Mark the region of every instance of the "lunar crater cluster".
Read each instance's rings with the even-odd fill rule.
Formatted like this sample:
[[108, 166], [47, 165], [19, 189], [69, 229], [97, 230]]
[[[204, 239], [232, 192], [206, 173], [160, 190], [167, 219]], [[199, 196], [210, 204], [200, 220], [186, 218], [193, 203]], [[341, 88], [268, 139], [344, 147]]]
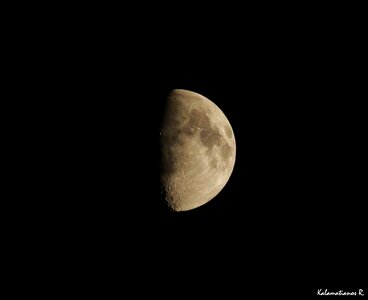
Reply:
[[201, 206], [209, 201], [218, 194], [228, 181], [234, 167], [236, 150], [234, 135], [230, 123], [220, 109], [212, 102], [200, 94], [185, 90], [175, 89], [168, 95], [160, 136], [161, 158], [161, 181], [165, 190], [166, 200], [170, 208], [174, 211], [185, 211]]

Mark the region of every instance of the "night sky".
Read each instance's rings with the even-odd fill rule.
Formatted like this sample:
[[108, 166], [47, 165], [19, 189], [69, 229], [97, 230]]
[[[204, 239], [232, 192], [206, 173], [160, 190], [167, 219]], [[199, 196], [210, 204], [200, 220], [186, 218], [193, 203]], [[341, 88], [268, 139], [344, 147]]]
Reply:
[[[361, 245], [363, 222], [363, 206], [361, 192], [363, 180], [359, 171], [363, 146], [362, 135], [363, 122], [362, 109], [355, 87], [359, 82], [352, 78], [348, 66], [337, 63], [339, 55], [327, 50], [315, 53], [300, 47], [292, 51], [270, 50], [263, 46], [262, 50], [245, 45], [236, 51], [228, 50], [221, 53], [211, 51], [212, 47], [181, 54], [160, 66], [147, 79], [154, 78], [155, 98], [148, 97], [150, 110], [159, 103], [157, 117], [160, 117], [165, 97], [171, 89], [178, 88], [191, 90], [202, 94], [218, 105], [228, 118], [233, 128], [237, 146], [237, 158], [232, 176], [220, 194], [206, 205], [191, 211], [179, 213], [171, 213], [165, 209], [162, 196], [148, 191], [142, 185], [143, 197], [140, 189], [137, 196], [142, 206], [139, 215], [145, 223], [148, 219], [147, 230], [142, 232], [161, 254], [168, 274], [179, 272], [181, 268], [192, 273], [198, 282], [202, 272], [221, 287], [222, 280], [233, 280], [235, 291], [246, 283], [235, 283], [239, 279], [231, 270], [236, 269], [250, 277], [249, 285], [274, 284], [278, 282], [295, 282], [293, 288], [311, 293], [328, 282], [350, 282], [362, 258]], [[144, 146], [143, 151], [158, 153], [158, 140], [152, 145]], [[156, 127], [147, 126], [155, 138], [159, 130], [159, 118]], [[228, 270], [226, 274], [217, 269]], [[152, 256], [153, 265], [157, 263]]]
[[[162, 273], [161, 284], [156, 287], [158, 292], [171, 284], [181, 292], [187, 286], [200, 286], [203, 292], [220, 290], [239, 295], [266, 293], [275, 296], [275, 285], [302, 295], [314, 295], [317, 288], [359, 288], [359, 270], [363, 257], [363, 182], [363, 161], [366, 121], [362, 100], [363, 78], [361, 74], [361, 40], [340, 28], [312, 28], [306, 23], [295, 27], [290, 23], [241, 22], [243, 15], [228, 19], [225, 27], [216, 16], [202, 20], [198, 16], [189, 22], [179, 22], [177, 17], [168, 15], [162, 25], [137, 27], [133, 33], [127, 25], [119, 34], [104, 32], [102, 50], [84, 61], [87, 77], [82, 81], [76, 81], [81, 90], [89, 90], [92, 96], [79, 103], [77, 115], [84, 115], [75, 141], [89, 146], [78, 154], [88, 174], [86, 186], [92, 197], [77, 203], [79, 216], [84, 216], [81, 226], [89, 232], [90, 237], [115, 258], [121, 255], [123, 261], [134, 262], [134, 267], [125, 267], [132, 281], [147, 283]], [[176, 213], [169, 212], [160, 193], [159, 172], [159, 132], [166, 96], [174, 88], [186, 89], [202, 94], [216, 104], [225, 114], [233, 128], [237, 149], [234, 171], [224, 189], [210, 202], [192, 211]], [[173, 20], [182, 25], [172, 30], [165, 30]], [[74, 72], [76, 79], [82, 77]]]

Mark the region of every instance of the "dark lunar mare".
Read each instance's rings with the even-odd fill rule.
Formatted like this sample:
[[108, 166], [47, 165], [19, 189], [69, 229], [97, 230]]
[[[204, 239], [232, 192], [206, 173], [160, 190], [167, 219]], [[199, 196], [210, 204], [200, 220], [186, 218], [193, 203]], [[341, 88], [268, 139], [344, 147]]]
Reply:
[[[231, 152], [231, 148], [220, 133], [218, 128], [215, 124], [211, 123], [210, 119], [206, 113], [197, 109], [193, 109], [190, 111], [189, 120], [184, 127], [178, 128], [182, 122], [178, 119], [182, 115], [185, 108], [181, 102], [175, 99], [169, 99], [162, 126], [160, 141], [161, 153], [161, 175], [171, 175], [175, 173], [178, 168], [173, 149], [178, 145], [183, 145], [184, 143], [185, 135], [190, 138], [195, 135], [200, 131], [200, 141], [207, 148], [210, 153], [215, 145], [221, 147], [221, 154], [223, 159], [227, 161], [229, 160], [229, 155]], [[217, 159], [213, 158], [210, 164], [212, 168], [217, 168]], [[230, 138], [232, 135], [230, 127], [226, 126], [225, 131]]]

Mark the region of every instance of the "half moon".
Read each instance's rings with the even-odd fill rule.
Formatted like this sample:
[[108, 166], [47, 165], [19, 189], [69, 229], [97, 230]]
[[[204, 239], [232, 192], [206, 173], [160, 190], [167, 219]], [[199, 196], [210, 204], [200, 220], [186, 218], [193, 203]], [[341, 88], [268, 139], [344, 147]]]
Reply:
[[199, 94], [188, 90], [174, 89], [168, 96], [160, 135], [161, 157], [161, 180], [165, 194], [165, 198], [170, 208], [174, 211], [187, 211], [198, 207], [210, 201], [222, 190], [228, 181], [234, 168], [236, 149], [234, 134], [231, 125], [222, 111], [213, 102]]

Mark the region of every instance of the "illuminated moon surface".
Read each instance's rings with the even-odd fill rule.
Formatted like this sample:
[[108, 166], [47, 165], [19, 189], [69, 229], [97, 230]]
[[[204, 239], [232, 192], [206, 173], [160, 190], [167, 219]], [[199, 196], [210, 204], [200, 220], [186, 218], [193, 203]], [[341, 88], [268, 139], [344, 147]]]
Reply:
[[188, 90], [174, 89], [168, 96], [160, 135], [161, 157], [161, 180], [165, 193], [165, 198], [170, 208], [174, 211], [187, 211], [198, 207], [210, 201], [222, 190], [228, 181], [234, 168], [236, 151], [236, 147], [234, 135], [231, 125], [222, 111], [213, 102], [199, 94]]

